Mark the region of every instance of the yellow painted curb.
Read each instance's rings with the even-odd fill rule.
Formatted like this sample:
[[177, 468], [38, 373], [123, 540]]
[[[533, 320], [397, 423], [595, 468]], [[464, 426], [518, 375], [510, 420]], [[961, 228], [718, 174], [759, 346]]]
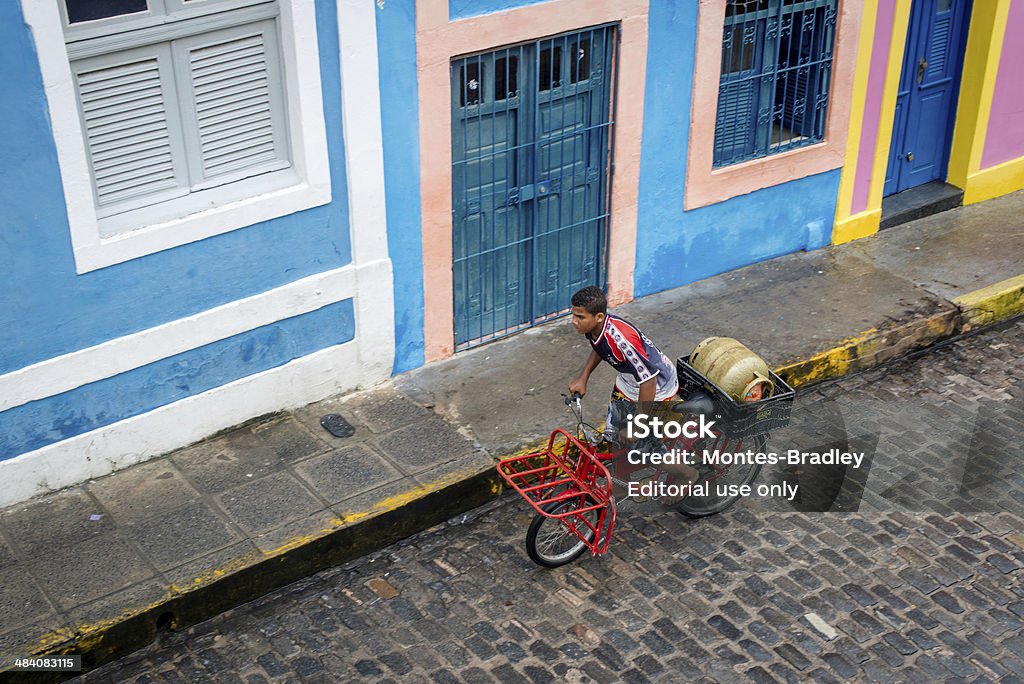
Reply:
[[962, 329], [965, 333], [974, 327], [992, 324], [1011, 318], [1024, 312], [1024, 274], [1014, 277], [950, 300], [960, 309], [964, 325]]
[[972, 329], [1004, 321], [1024, 313], [1024, 275], [1020, 275], [950, 300], [956, 308], [937, 312], [926, 318], [910, 321], [899, 327], [883, 331], [873, 328], [846, 339], [834, 347], [807, 358], [786, 363], [776, 368], [775, 372], [795, 388], [840, 377], [846, 374], [878, 365], [915, 349], [919, 349]]
[[791, 362], [776, 368], [775, 372], [795, 388], [843, 376], [849, 373], [870, 368], [952, 336], [958, 333], [957, 309], [947, 308], [922, 319], [913, 320], [889, 330], [869, 329], [855, 336], [842, 341], [839, 345], [804, 359]]

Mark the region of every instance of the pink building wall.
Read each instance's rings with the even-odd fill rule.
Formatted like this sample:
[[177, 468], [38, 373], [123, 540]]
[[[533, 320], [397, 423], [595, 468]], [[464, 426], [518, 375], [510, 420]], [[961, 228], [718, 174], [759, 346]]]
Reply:
[[982, 157], [981, 168], [986, 169], [1024, 156], [1024, 0], [1013, 0], [1010, 6], [990, 114]]
[[[880, 0], [878, 6], [871, 57], [869, 77], [865, 102], [862, 130], [858, 152], [851, 211], [851, 215], [867, 210], [875, 158], [875, 152], [879, 134], [881, 113], [895, 12], [896, 0]], [[892, 126], [891, 121], [886, 124]]]

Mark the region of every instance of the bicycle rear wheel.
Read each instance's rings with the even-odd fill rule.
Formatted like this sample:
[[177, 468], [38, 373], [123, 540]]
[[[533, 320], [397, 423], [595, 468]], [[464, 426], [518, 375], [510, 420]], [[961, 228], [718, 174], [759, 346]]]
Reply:
[[737, 494], [718, 496], [717, 491], [719, 485], [749, 485], [757, 478], [762, 465], [754, 463], [744, 463], [727, 466], [713, 465], [705, 461], [705, 455], [716, 451], [732, 453], [751, 450], [756, 453], [763, 451], [767, 440], [766, 435], [762, 434], [743, 439], [731, 439], [723, 436], [705, 440], [694, 447], [696, 466], [701, 476], [699, 482], [708, 484], [708, 494], [699, 496], [692, 495], [682, 500], [676, 507], [679, 512], [689, 517], [697, 518], [704, 517], [724, 511], [735, 503], [741, 495]]
[[[582, 514], [590, 524], [590, 528], [582, 530], [585, 540], [581, 539], [557, 519], [537, 514], [531, 523], [526, 536], [526, 549], [530, 559], [542, 567], [555, 568], [572, 562], [588, 549], [588, 543], [592, 542], [599, 519], [600, 509], [595, 509]], [[578, 500], [568, 500], [545, 505], [542, 510], [550, 514], [556, 514], [574, 510], [581, 506]]]

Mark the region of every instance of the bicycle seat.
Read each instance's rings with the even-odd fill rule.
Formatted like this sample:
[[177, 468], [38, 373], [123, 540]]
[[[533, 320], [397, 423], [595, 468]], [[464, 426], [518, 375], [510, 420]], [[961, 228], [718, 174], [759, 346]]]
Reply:
[[714, 403], [710, 396], [705, 392], [701, 391], [692, 392], [688, 400], [678, 402], [672, 406], [672, 411], [677, 413], [689, 415], [703, 415], [707, 416], [715, 414], [715, 408]]

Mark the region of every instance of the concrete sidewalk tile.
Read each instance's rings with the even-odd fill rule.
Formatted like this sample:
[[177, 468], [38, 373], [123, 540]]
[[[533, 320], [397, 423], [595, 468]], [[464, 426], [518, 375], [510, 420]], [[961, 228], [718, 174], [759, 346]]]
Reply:
[[431, 415], [430, 411], [420, 406], [408, 398], [392, 390], [379, 390], [374, 392], [369, 392], [353, 400], [350, 405], [355, 418], [375, 433], [387, 432], [424, 419]]
[[[6, 632], [30, 621], [35, 622], [54, 614], [54, 609], [30, 576], [27, 569], [19, 564], [5, 569], [0, 569], [0, 632]], [[6, 663], [0, 663], [1, 667]]]
[[[291, 411], [293, 417], [308, 430], [331, 447], [336, 448], [351, 444], [365, 441], [374, 434], [370, 429], [357, 418], [353, 408], [358, 401], [361, 393], [353, 395], [345, 395], [326, 399]], [[354, 434], [348, 437], [341, 438], [331, 435], [320, 423], [320, 419], [325, 415], [334, 413], [339, 414], [349, 422], [355, 429]]]
[[[561, 399], [569, 378], [577, 373], [591, 351], [581, 336], [572, 331], [568, 321], [557, 321], [534, 329], [531, 333], [500, 340], [474, 351], [430, 364], [395, 379], [396, 386], [402, 393], [414, 396], [429, 394], [435, 397], [438, 411], [460, 425], [468, 427], [475, 440], [490, 451], [515, 450], [524, 440], [549, 434], [554, 425], [563, 425], [572, 420]], [[590, 394], [599, 402], [605, 401], [612, 386], [615, 373], [606, 363], [595, 369], [590, 381]], [[592, 411], [595, 404], [588, 399], [586, 407]]]
[[[556, 374], [547, 376], [548, 383], [530, 383], [537, 394], [531, 394], [531, 388], [522, 389], [521, 396], [510, 393], [488, 407], [480, 406], [472, 424], [472, 435], [482, 447], [494, 453], [503, 454], [515, 451], [523, 445], [548, 436], [554, 427], [575, 427], [575, 420], [561, 399], [561, 393], [566, 391], [564, 379]], [[593, 393], [588, 395], [591, 399], [586, 405], [585, 417], [588, 421], [600, 423], [605, 419], [607, 394], [605, 390], [612, 386], [612, 381], [602, 383], [592, 376]], [[491, 411], [489, 419], [486, 413], [489, 407]]]
[[[114, 523], [99, 504], [81, 488], [72, 488], [32, 501], [9, 508], [0, 518], [0, 525], [4, 529], [6, 538], [14, 544], [29, 559], [48, 555], [52, 550], [65, 547], [114, 529]], [[92, 515], [103, 515], [99, 520], [91, 520]]]
[[[55, 637], [60, 622], [54, 613], [53, 616], [20, 627], [6, 632], [2, 631], [7, 627], [0, 627], [0, 664], [0, 670], [9, 666], [15, 658], [34, 654], [41, 645], [53, 644], [66, 640], [67, 634], [63, 638]], [[56, 650], [42, 648], [43, 653], [55, 653]]]
[[[493, 471], [497, 462], [495, 458], [483, 451], [478, 451], [468, 456], [444, 462], [434, 468], [418, 473], [415, 477], [416, 481], [427, 488], [434, 488], [472, 477], [486, 471]], [[498, 477], [496, 471], [494, 477]]]
[[[269, 451], [286, 463], [290, 463], [324, 453], [331, 448], [323, 439], [313, 433], [292, 416], [286, 415], [279, 419], [256, 425], [251, 428], [252, 433], [265, 444]], [[326, 436], [330, 435], [320, 427], [319, 432]]]
[[239, 433], [232, 432], [172, 453], [170, 458], [184, 476], [204, 493], [216, 494], [280, 470], [284, 467], [284, 463], [265, 446], [246, 428]]
[[352, 497], [330, 507], [345, 524], [357, 524], [361, 521], [378, 514], [391, 510], [419, 497], [424, 495], [422, 487], [412, 476], [401, 479]]
[[211, 553], [163, 572], [163, 577], [170, 588], [176, 591], [187, 591], [210, 583], [225, 575], [249, 566], [259, 561], [264, 556], [248, 538], [244, 540], [217, 550]]
[[334, 504], [360, 493], [399, 479], [404, 476], [380, 456], [364, 445], [357, 444], [303, 461], [294, 465], [295, 472], [319, 494], [328, 504]]
[[204, 503], [196, 501], [173, 510], [162, 516], [124, 526], [123, 533], [137, 545], [158, 570], [165, 571], [195, 558], [203, 556], [230, 545], [239, 540], [240, 535], [228, 527], [212, 509]]
[[964, 321], [967, 325], [966, 330], [975, 327], [987, 325], [1010, 319], [1024, 312], [1024, 275], [1019, 275], [981, 289], [957, 297], [952, 300], [960, 309]]
[[160, 458], [116, 472], [89, 484], [87, 488], [100, 502], [119, 524], [165, 515], [200, 497], [198, 491], [188, 483], [172, 461], [166, 458]]
[[431, 417], [425, 420], [387, 434], [379, 438], [378, 443], [382, 451], [407, 474], [412, 474], [430, 467], [441, 458], [452, 458], [468, 455], [476, 449], [472, 442], [439, 417]]
[[0, 533], [0, 570], [9, 567], [18, 561], [13, 551]]
[[289, 522], [323, 510], [324, 506], [311, 494], [307, 488], [288, 472], [278, 472], [229, 490], [216, 497], [217, 503], [233, 521], [249, 534], [258, 534], [267, 532]]
[[261, 552], [268, 555], [277, 555], [329, 534], [343, 525], [342, 521], [332, 510], [325, 510], [300, 519], [294, 520], [267, 532], [253, 537], [252, 541]]
[[43, 589], [66, 610], [101, 597], [152, 577], [155, 573], [137, 550], [119, 533], [104, 533], [77, 544], [53, 548], [47, 554], [35, 557], [28, 565]]
[[913, 315], [921, 291], [906, 280], [859, 259], [843, 258], [831, 249], [794, 254], [712, 278], [722, 286], [715, 291], [702, 293], [688, 287], [649, 296], [620, 307], [626, 317], [633, 316], [651, 339], [657, 341], [671, 358], [689, 354], [695, 344], [706, 336], [723, 335], [738, 338], [773, 365], [792, 359], [803, 358], [879, 324], [881, 320], [904, 320]]
[[130, 586], [76, 607], [68, 611], [66, 623], [78, 629], [105, 623], [113, 618], [123, 618], [140, 612], [165, 601], [169, 595], [169, 589], [158, 579], [150, 579], [137, 584]]
[[879, 268], [898, 274], [930, 292], [947, 300], [987, 286], [1019, 272], [1024, 246], [1024, 231], [1020, 231], [1021, 194], [1017, 192], [1016, 197], [1006, 197], [938, 214], [880, 233], [874, 238], [856, 241], [840, 248], [842, 253], [869, 261]]

